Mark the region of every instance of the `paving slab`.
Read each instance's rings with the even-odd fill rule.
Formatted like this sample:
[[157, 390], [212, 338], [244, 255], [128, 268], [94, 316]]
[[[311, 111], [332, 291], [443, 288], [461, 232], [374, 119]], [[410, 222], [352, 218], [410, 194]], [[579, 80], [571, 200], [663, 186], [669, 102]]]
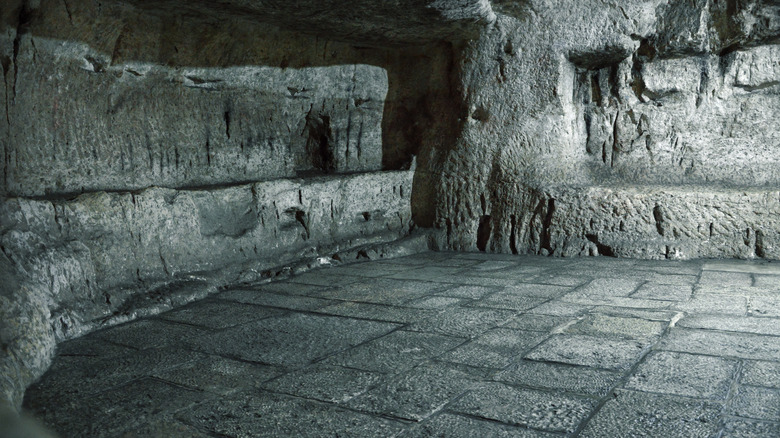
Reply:
[[738, 389], [731, 403], [730, 412], [737, 416], [756, 419], [777, 421], [780, 417], [780, 390], [772, 388], [754, 387], [753, 386], [741, 385]]
[[776, 360], [780, 355], [780, 337], [739, 333], [733, 333], [677, 328], [670, 331], [669, 335], [663, 338], [658, 347], [659, 349], [697, 354], [764, 360]]
[[486, 383], [472, 390], [452, 406], [453, 411], [515, 425], [553, 432], [572, 433], [588, 416], [595, 407], [595, 401], [591, 399], [550, 393], [535, 390], [516, 388], [500, 383]]
[[617, 384], [623, 373], [580, 366], [522, 360], [511, 365], [493, 376], [495, 380], [508, 383], [512, 385], [540, 389], [604, 396]]
[[384, 373], [397, 373], [415, 366], [421, 362], [450, 350], [463, 343], [466, 339], [437, 334], [399, 330], [325, 359], [325, 363]]
[[389, 420], [344, 409], [331, 405], [281, 394], [265, 392], [246, 392], [227, 398], [222, 398], [202, 403], [190, 410], [181, 413], [177, 416], [186, 423], [222, 436], [239, 437], [317, 437], [328, 436], [351, 437], [393, 437], [399, 435], [403, 425]]
[[540, 361], [555, 362], [588, 366], [605, 369], [626, 370], [632, 366], [639, 358], [647, 344], [637, 341], [616, 339], [586, 335], [557, 335], [548, 339], [525, 355], [525, 359]]
[[247, 324], [196, 339], [191, 345], [198, 350], [237, 359], [267, 364], [300, 366], [385, 334], [396, 329], [399, 325], [391, 323], [361, 320], [334, 316], [294, 313]]
[[441, 410], [452, 400], [469, 389], [474, 383], [473, 377], [457, 368], [439, 363], [426, 363], [397, 376], [389, 377], [382, 383], [368, 392], [349, 401], [346, 405], [357, 410], [409, 420], [420, 421]]
[[403, 438], [427, 438], [432, 437], [465, 438], [481, 437], [490, 438], [552, 438], [559, 435], [499, 423], [450, 413], [443, 413], [432, 417], [399, 436]]
[[595, 438], [640, 436], [645, 437], [686, 438], [710, 438], [718, 429], [718, 418], [723, 408], [720, 404], [708, 401], [684, 398], [667, 395], [660, 395], [618, 390], [613, 395], [580, 433], [581, 437]]
[[655, 262], [606, 258], [575, 259], [471, 253], [428, 253], [408, 257], [328, 267], [268, 283], [241, 285], [173, 311], [96, 332], [61, 344], [51, 369], [27, 390], [23, 408], [64, 436], [156, 437], [251, 436], [445, 436], [548, 437], [553, 436], [780, 437], [780, 271], [774, 263], [734, 261]]
[[734, 360], [730, 360], [714, 357], [671, 352], [651, 352], [637, 368], [624, 386], [629, 389], [719, 400], [725, 400], [731, 385], [735, 378], [738, 362]]
[[740, 383], [747, 385], [770, 387], [780, 389], [780, 362], [754, 361], [744, 361]]

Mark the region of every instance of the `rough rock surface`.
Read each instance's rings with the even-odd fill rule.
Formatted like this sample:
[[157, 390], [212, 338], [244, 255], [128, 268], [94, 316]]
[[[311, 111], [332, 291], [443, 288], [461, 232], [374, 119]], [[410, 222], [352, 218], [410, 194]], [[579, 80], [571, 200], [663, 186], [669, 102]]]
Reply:
[[415, 225], [439, 229], [438, 248], [560, 255], [607, 255], [646, 258], [734, 257], [779, 258], [780, 179], [780, 5], [774, 0], [717, 1], [481, 0], [299, 2], [227, 0], [217, 2], [86, 0], [6, 0], [0, 10], [0, 169], [0, 290], [1, 392], [16, 407], [25, 387], [46, 368], [56, 342], [104, 324], [132, 318], [160, 305], [174, 306], [229, 282], [257, 280], [266, 271], [303, 259], [400, 239]]
[[526, 2], [494, 1], [498, 18], [494, 26], [456, 52], [456, 76], [462, 103], [456, 141], [446, 147], [423, 146], [413, 194], [413, 209], [417, 222], [446, 230], [443, 247], [462, 250], [569, 255], [610, 255], [655, 258], [723, 257], [779, 257], [775, 247], [780, 235], [774, 216], [780, 206], [777, 194], [780, 144], [780, 45], [780, 5], [771, 1], [733, 2], [702, 1], [688, 2], [632, 1], [618, 5], [599, 1], [576, 2], [539, 0]]

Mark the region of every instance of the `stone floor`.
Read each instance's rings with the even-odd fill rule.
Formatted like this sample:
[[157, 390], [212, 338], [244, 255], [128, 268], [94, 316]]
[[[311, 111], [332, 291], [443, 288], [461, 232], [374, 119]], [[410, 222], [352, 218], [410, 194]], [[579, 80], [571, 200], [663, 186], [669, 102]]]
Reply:
[[168, 313], [105, 330], [61, 345], [52, 369], [26, 393], [25, 408], [64, 437], [143, 436], [177, 437], [353, 436], [552, 437], [780, 437], [780, 263], [735, 261], [640, 261], [603, 258], [572, 259], [433, 252], [403, 258], [322, 269], [271, 284], [226, 290], [211, 298]]

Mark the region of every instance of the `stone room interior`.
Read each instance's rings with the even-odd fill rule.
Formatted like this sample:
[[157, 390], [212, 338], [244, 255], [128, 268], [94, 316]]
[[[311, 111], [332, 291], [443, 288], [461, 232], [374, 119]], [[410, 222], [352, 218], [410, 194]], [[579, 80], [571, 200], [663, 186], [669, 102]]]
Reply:
[[780, 437], [780, 0], [0, 0], [0, 153], [0, 437]]

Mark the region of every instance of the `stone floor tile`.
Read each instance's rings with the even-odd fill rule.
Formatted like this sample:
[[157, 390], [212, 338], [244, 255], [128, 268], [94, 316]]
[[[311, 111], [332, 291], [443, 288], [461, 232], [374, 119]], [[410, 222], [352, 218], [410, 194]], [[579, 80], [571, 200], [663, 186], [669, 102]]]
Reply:
[[763, 360], [776, 360], [780, 355], [780, 337], [739, 333], [733, 333], [675, 328], [658, 344], [657, 349], [718, 356]]
[[617, 297], [619, 296], [626, 297], [632, 294], [643, 282], [640, 280], [634, 280], [618, 278], [596, 278], [589, 283], [577, 289], [577, 292], [584, 295], [603, 295], [613, 297]]
[[405, 307], [392, 306], [380, 304], [341, 301], [336, 304], [317, 309], [316, 312], [326, 314], [381, 321], [394, 322], [406, 324], [429, 318], [438, 313], [441, 309], [420, 309]]
[[[145, 378], [116, 387], [84, 399], [63, 399], [49, 406], [43, 411], [33, 411], [44, 424], [62, 436], [73, 437], [113, 437], [132, 429], [138, 428], [167, 414], [207, 399], [212, 395], [171, 385], [155, 379]], [[50, 421], [56, 417], [56, 422]]]
[[774, 289], [776, 292], [780, 287], [780, 272], [776, 272], [778, 273], [772, 275], [768, 275], [754, 274], [753, 276], [754, 278], [753, 287], [762, 288]]
[[283, 373], [280, 368], [261, 364], [244, 362], [213, 355], [203, 355], [203, 357], [189, 362], [180, 367], [152, 372], [151, 376], [182, 386], [222, 395], [228, 394], [253, 388], [259, 388], [262, 383]]
[[236, 326], [247, 322], [254, 321], [281, 314], [279, 310], [233, 302], [219, 301], [200, 301], [176, 310], [161, 314], [160, 318], [181, 323], [197, 325], [214, 329], [221, 329]]
[[397, 373], [415, 366], [425, 360], [438, 355], [463, 343], [466, 339], [436, 334], [399, 330], [379, 338], [337, 354], [325, 360], [327, 364], [337, 365], [384, 373]]
[[193, 347], [205, 352], [243, 360], [277, 365], [300, 366], [385, 334], [397, 328], [396, 324], [322, 315], [294, 313], [246, 324], [197, 339]]
[[281, 309], [298, 310], [302, 310], [306, 311], [315, 310], [335, 303], [336, 301], [314, 297], [274, 293], [265, 291], [242, 289], [234, 289], [223, 292], [216, 296], [219, 300], [223, 300]]
[[[756, 361], [744, 361], [740, 383], [747, 385], [770, 387], [780, 389], [780, 362]], [[780, 357], [775, 359], [780, 360]]]
[[289, 282], [292, 283], [326, 287], [341, 286], [352, 284], [362, 281], [364, 277], [347, 275], [334, 268], [323, 268], [290, 277]]
[[438, 277], [435, 279], [439, 282], [460, 285], [489, 286], [513, 286], [519, 283], [521, 279], [515, 278], [500, 278], [493, 276], [478, 276], [469, 271], [469, 273]]
[[719, 438], [759, 438], [780, 437], [780, 423], [776, 422], [769, 422], [757, 420], [734, 417], [728, 417], [724, 422], [723, 431]]
[[697, 294], [693, 298], [685, 302], [677, 303], [672, 306], [673, 309], [689, 313], [702, 313], [721, 314], [746, 315], [747, 311], [747, 299], [744, 297], [721, 296], [710, 294]]
[[289, 295], [298, 295], [303, 296], [318, 297], [322, 292], [331, 288], [331, 286], [321, 286], [298, 283], [294, 283], [287, 281], [273, 281], [273, 282], [250, 286], [246, 286], [236, 287], [236, 289], [248, 290], [252, 290], [260, 292], [268, 292], [276, 294]]
[[735, 377], [738, 362], [734, 360], [729, 360], [716, 357], [670, 352], [651, 352], [638, 367], [624, 386], [629, 389], [678, 395], [692, 397], [725, 400], [731, 384]]
[[544, 303], [527, 311], [528, 314], [537, 314], [566, 317], [582, 315], [587, 312], [592, 306], [570, 303], [555, 300]]
[[443, 296], [430, 296], [407, 302], [404, 306], [420, 309], [443, 309], [447, 307], [469, 302], [469, 301], [459, 298]]
[[591, 305], [621, 307], [644, 309], [667, 309], [675, 302], [662, 301], [658, 300], [640, 299], [628, 297], [616, 297], [600, 295], [586, 295], [579, 291], [575, 291], [561, 297], [561, 301], [584, 306]]
[[441, 413], [430, 418], [406, 432], [401, 434], [398, 438], [423, 438], [436, 437], [459, 438], [551, 438], [559, 435], [498, 423], [450, 413]]
[[597, 313], [616, 316], [639, 318], [652, 321], [664, 321], [668, 323], [677, 316], [682, 316], [682, 313], [677, 311], [672, 311], [653, 309], [630, 308], [611, 306], [596, 306], [591, 309], [591, 313]]
[[165, 321], [158, 319], [143, 319], [111, 328], [94, 334], [95, 337], [118, 344], [132, 347], [137, 349], [158, 348], [170, 345], [179, 345], [185, 341], [189, 341], [210, 333], [210, 331], [188, 325]]
[[[748, 313], [753, 316], [770, 317], [775, 317], [780, 318], [780, 297], [776, 296], [766, 297], [768, 296], [754, 296], [749, 298]], [[780, 291], [778, 291], [778, 295], [780, 295]]]
[[517, 261], [509, 259], [510, 260], [490, 260], [484, 261], [472, 266], [471, 269], [475, 271], [495, 271], [517, 266]]
[[721, 271], [764, 274], [771, 274], [780, 275], [780, 263], [772, 260], [712, 260], [703, 264], [703, 269], [709, 271]]
[[468, 390], [475, 383], [470, 375], [458, 369], [445, 364], [429, 362], [399, 375], [390, 378], [364, 394], [354, 398], [347, 403], [349, 407], [362, 411], [418, 421], [422, 420], [439, 411], [451, 401]]
[[502, 327], [544, 332], [549, 332], [556, 327], [565, 323], [571, 319], [571, 317], [558, 316], [538, 314], [524, 313], [513, 317]]
[[533, 282], [540, 284], [548, 284], [552, 285], [576, 287], [584, 284], [592, 280], [587, 276], [578, 276], [574, 275], [542, 273], [533, 277]]
[[652, 321], [639, 318], [614, 316], [597, 313], [590, 313], [581, 320], [565, 329], [565, 333], [575, 334], [616, 336], [628, 339], [648, 339], [659, 336], [667, 326], [666, 322], [658, 321]]
[[684, 301], [688, 300], [692, 297], [693, 289], [691, 285], [677, 285], [650, 283], [645, 283], [635, 292], [630, 296], [634, 298], [669, 301]]
[[368, 278], [375, 278], [393, 274], [407, 270], [409, 268], [403, 265], [386, 263], [386, 264], [373, 263], [369, 262], [363, 262], [361, 263], [350, 264], [338, 267], [338, 272], [342, 273], [346, 275], [363, 277]]
[[492, 286], [494, 287], [469, 285], [467, 286], [461, 286], [451, 287], [440, 292], [437, 293], [440, 295], [461, 298], [478, 299], [502, 289], [501, 287]]
[[676, 323], [676, 326], [689, 328], [751, 333], [780, 336], [780, 319], [770, 318], [760, 318], [726, 315], [691, 315], [683, 318]]
[[439, 357], [443, 360], [478, 367], [483, 367], [500, 369], [509, 365], [514, 358], [535, 346], [545, 339], [546, 335], [538, 332], [526, 331], [504, 328], [496, 328], [487, 332], [468, 343], [460, 346]]
[[562, 364], [521, 360], [492, 376], [494, 380], [532, 388], [561, 391], [599, 396], [605, 396], [614, 386], [622, 376], [621, 372], [603, 370], [586, 367]]
[[702, 272], [699, 281], [699, 283], [703, 285], [736, 286], [751, 286], [753, 282], [751, 274], [742, 272], [728, 271], [717, 271], [704, 269]]
[[345, 301], [352, 301], [391, 305], [401, 305], [406, 302], [428, 295], [434, 291], [444, 289], [444, 285], [431, 282], [382, 278], [371, 281], [343, 286], [326, 292], [322, 296], [327, 298]]
[[474, 337], [490, 329], [501, 325], [505, 323], [517, 313], [515, 311], [500, 309], [494, 309], [463, 307], [453, 307], [444, 312], [439, 313], [427, 319], [416, 322], [409, 327], [408, 330], [436, 333], [469, 338]]
[[362, 438], [367, 437], [395, 437], [402, 431], [402, 424], [382, 418], [363, 414], [322, 403], [269, 392], [248, 392], [203, 403], [190, 410], [181, 412], [178, 416], [182, 421], [202, 429], [208, 430], [220, 436], [241, 437], [317, 437], [330, 436]]
[[513, 310], [521, 311], [530, 309], [548, 301], [548, 298], [518, 293], [515, 291], [505, 290], [493, 293], [483, 298], [470, 303], [470, 306]]
[[647, 345], [641, 342], [584, 335], [557, 335], [548, 339], [525, 355], [526, 359], [532, 360], [565, 363], [576, 365], [582, 365], [605, 369], [626, 370], [636, 362]]
[[737, 416], [749, 418], [776, 421], [780, 420], [780, 390], [772, 388], [766, 388], [740, 385], [731, 403], [730, 412]]
[[631, 437], [698, 438], [710, 438], [718, 428], [718, 419], [722, 408], [720, 404], [708, 401], [683, 398], [675, 396], [650, 394], [631, 391], [616, 391], [613, 395], [588, 423], [579, 436], [584, 438]]
[[572, 433], [580, 423], [586, 419], [595, 406], [595, 400], [527, 389], [514, 388], [500, 383], [485, 383], [471, 391], [452, 405], [451, 409], [456, 412], [494, 420], [504, 423], [553, 432]]
[[561, 296], [570, 291], [571, 291], [572, 287], [564, 286], [559, 286], [547, 284], [542, 284], [530, 282], [520, 283], [514, 286], [507, 286], [504, 290], [504, 292], [518, 295], [543, 297], [548, 298], [555, 298]]
[[442, 278], [446, 278], [452, 275], [456, 275], [464, 269], [460, 267], [425, 266], [419, 268], [403, 270], [386, 276], [386, 278], [406, 280], [434, 281], [438, 281]]
[[317, 364], [285, 374], [262, 385], [265, 389], [276, 392], [333, 403], [344, 403], [355, 397], [367, 391], [369, 387], [379, 382], [381, 375], [376, 373], [335, 366]]
[[659, 285], [693, 286], [698, 280], [698, 275], [683, 275], [679, 273], [675, 274], [666, 272], [658, 273], [654, 272], [646, 275], [644, 277], [650, 284]]

